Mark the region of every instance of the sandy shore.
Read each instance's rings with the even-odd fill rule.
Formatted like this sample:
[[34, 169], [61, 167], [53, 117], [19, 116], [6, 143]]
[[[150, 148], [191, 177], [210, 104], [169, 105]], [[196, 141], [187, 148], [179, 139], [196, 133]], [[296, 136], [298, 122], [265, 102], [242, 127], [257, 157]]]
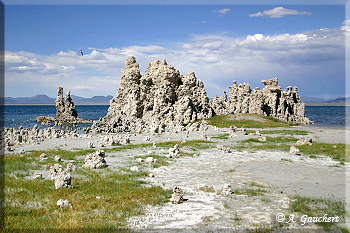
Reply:
[[[154, 168], [146, 164], [139, 167], [143, 170], [151, 172], [156, 176], [146, 178], [150, 185], [158, 185], [168, 189], [178, 186], [183, 189], [185, 202], [178, 205], [167, 203], [161, 206], [146, 207], [145, 215], [131, 218], [129, 222], [131, 228], [140, 229], [147, 228], [151, 229], [198, 228], [231, 228], [240, 229], [253, 228], [259, 225], [273, 224], [277, 213], [288, 213], [289, 197], [295, 195], [317, 198], [326, 198], [334, 200], [345, 200], [346, 174], [349, 164], [342, 165], [326, 156], [320, 156], [316, 159], [303, 155], [299, 156], [291, 155], [287, 152], [273, 151], [240, 152], [233, 149], [232, 153], [223, 154], [214, 148], [199, 151], [199, 156], [190, 157], [186, 156], [170, 160], [170, 165]], [[82, 149], [88, 149], [88, 142], [92, 141], [95, 145], [103, 141], [104, 135], [72, 139], [52, 139], [44, 141], [37, 145], [25, 145], [14, 148], [16, 153], [22, 149], [26, 151], [41, 150], [60, 148], [65, 150]], [[297, 130], [306, 130], [310, 132], [307, 137], [312, 137], [315, 142], [336, 143], [345, 143], [345, 136], [349, 130], [334, 128], [327, 128], [307, 126], [298, 126], [291, 128]], [[125, 166], [131, 166], [135, 165], [134, 156], [139, 155], [148, 155], [149, 149], [137, 149], [108, 153], [106, 159], [110, 169]], [[182, 132], [177, 134], [156, 135], [150, 136], [153, 142], [178, 141], [200, 139], [200, 132], [190, 132], [188, 139]], [[265, 190], [261, 195], [250, 196], [245, 194], [235, 194], [227, 196], [220, 194], [222, 187], [229, 182], [234, 190], [259, 189]], [[251, 135], [238, 135], [237, 137], [226, 139], [214, 139], [215, 144], [220, 144], [234, 148], [235, 143], [241, 140], [258, 137]], [[131, 144], [147, 143], [143, 140], [147, 135], [131, 135]], [[220, 131], [206, 131], [209, 137], [226, 133], [227, 128]], [[154, 154], [167, 156], [167, 149], [151, 149]], [[211, 192], [203, 191], [203, 187], [211, 187]], [[278, 136], [277, 134], [262, 136]]]

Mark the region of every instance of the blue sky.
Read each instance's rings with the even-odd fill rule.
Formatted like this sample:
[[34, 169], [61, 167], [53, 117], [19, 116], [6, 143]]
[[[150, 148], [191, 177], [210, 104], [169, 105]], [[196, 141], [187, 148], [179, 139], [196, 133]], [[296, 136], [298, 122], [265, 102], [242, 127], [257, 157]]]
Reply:
[[[298, 86], [301, 95], [327, 98], [345, 96], [345, 28], [345, 8], [341, 5], [72, 5], [5, 5], [5, 96], [30, 96], [43, 93], [54, 98], [58, 85], [71, 90], [71, 94], [89, 97], [96, 95], [114, 95], [119, 87], [119, 75], [127, 56], [135, 56], [140, 65], [142, 75], [148, 63], [156, 59], [165, 59], [183, 74], [190, 70], [194, 71], [198, 79], [203, 81], [209, 96], [222, 94], [234, 80], [251, 83], [252, 87], [261, 86], [260, 80], [279, 76], [280, 84], [284, 90], [289, 85]], [[84, 57], [79, 54], [80, 48], [84, 51]]]

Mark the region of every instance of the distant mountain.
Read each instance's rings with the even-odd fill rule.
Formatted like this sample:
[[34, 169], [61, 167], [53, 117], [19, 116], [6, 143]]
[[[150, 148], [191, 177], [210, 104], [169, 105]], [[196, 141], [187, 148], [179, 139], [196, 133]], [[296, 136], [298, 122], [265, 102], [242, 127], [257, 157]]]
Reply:
[[339, 106], [350, 105], [350, 97], [340, 97], [332, 99], [325, 99], [314, 97], [301, 97], [302, 102], [303, 102], [307, 105], [326, 106]]
[[[33, 105], [37, 104], [46, 105], [54, 105], [56, 100], [55, 98], [51, 98], [46, 95], [35, 95], [37, 96], [27, 97], [8, 97], [2, 98], [2, 99], [6, 105], [18, 105], [22, 104], [27, 105], [33, 104]], [[109, 101], [114, 97], [110, 95], [106, 96], [94, 96], [90, 98], [86, 98], [72, 95], [72, 99], [75, 105], [109, 105]]]

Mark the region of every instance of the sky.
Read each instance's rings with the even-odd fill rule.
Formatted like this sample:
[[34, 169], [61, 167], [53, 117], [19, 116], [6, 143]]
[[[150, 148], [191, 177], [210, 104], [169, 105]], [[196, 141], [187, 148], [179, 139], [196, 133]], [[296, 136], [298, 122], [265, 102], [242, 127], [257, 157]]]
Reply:
[[[189, 70], [195, 72], [197, 78], [203, 81], [209, 97], [227, 92], [233, 80], [250, 83], [252, 87], [264, 87], [260, 80], [278, 77], [280, 86], [284, 89], [288, 86], [298, 86], [300, 96], [310, 96], [324, 98], [334, 98], [345, 95], [345, 36], [349, 31], [350, 21], [345, 19], [345, 7], [341, 5], [211, 5], [206, 5], [5, 5], [5, 97], [18, 97], [45, 94], [51, 97], [56, 97], [58, 85], [71, 92], [71, 94], [85, 97], [114, 95], [119, 87], [120, 71], [125, 65], [125, 59], [130, 56], [136, 56], [142, 76], [149, 62], [166, 59], [168, 64], [173, 65], [184, 76]], [[80, 50], [84, 53], [82, 57]]]

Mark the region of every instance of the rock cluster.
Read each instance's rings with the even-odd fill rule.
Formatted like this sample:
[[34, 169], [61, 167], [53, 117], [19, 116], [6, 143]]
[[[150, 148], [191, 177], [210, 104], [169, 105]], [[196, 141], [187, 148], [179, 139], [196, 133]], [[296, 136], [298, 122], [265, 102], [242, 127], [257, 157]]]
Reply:
[[83, 167], [94, 169], [103, 168], [101, 167], [106, 167], [106, 162], [104, 158], [105, 156], [105, 152], [102, 150], [97, 150], [96, 152], [88, 154], [85, 159]]
[[[258, 87], [252, 91], [249, 84], [245, 83], [238, 85], [235, 80], [230, 88], [229, 98], [225, 91], [222, 97], [214, 96], [212, 103], [208, 98], [202, 81], [198, 80], [193, 72], [188, 72], [185, 76], [181, 75], [179, 71], [172, 66], [168, 65], [165, 60], [161, 62], [157, 60], [149, 63], [144, 75], [142, 76], [139, 69], [139, 65], [134, 57], [130, 57], [126, 59], [125, 69], [121, 69], [120, 87], [110, 103], [107, 115], [93, 124], [92, 129], [95, 132], [141, 132], [160, 133], [166, 131], [183, 131], [185, 125], [196, 120], [209, 118], [215, 115], [245, 113], [255, 114], [263, 116], [271, 116], [284, 121], [290, 121], [299, 124], [304, 124], [313, 123], [307, 118], [305, 118], [304, 103], [302, 103], [298, 94], [297, 87], [288, 87], [284, 92], [278, 84], [278, 79], [261, 80], [265, 86], [261, 91]], [[189, 130], [196, 130], [197, 125], [193, 124]]]
[[150, 63], [147, 68], [143, 76], [140, 74], [139, 65], [134, 57], [129, 57], [126, 61], [125, 69], [121, 69], [120, 87], [110, 103], [107, 115], [98, 122], [98, 125], [102, 127], [104, 131], [111, 132], [126, 132], [124, 131], [160, 133], [166, 131], [176, 130], [181, 131], [184, 124], [188, 124], [192, 121], [200, 119], [209, 118], [213, 116], [213, 112], [202, 81], [198, 80], [193, 72], [188, 72], [186, 76], [180, 75], [179, 71], [172, 66], [168, 65], [165, 60], [161, 62], [157, 60]]
[[309, 119], [305, 117], [305, 104], [301, 102], [300, 95], [299, 97], [297, 87], [288, 86], [286, 90], [282, 91], [282, 88], [278, 84], [278, 78], [273, 78], [275, 79], [262, 80], [262, 82], [265, 86], [261, 91], [259, 87], [257, 87], [252, 91], [249, 84], [245, 83], [241, 84], [237, 84], [234, 80], [233, 85], [228, 88], [230, 88], [229, 99], [225, 91], [222, 97], [213, 96], [212, 107], [215, 113], [220, 115], [229, 113], [236, 114], [241, 113], [248, 114], [256, 114], [262, 116], [270, 116], [285, 121], [290, 121], [297, 124], [308, 124], [312, 123]]
[[63, 188], [72, 188], [71, 183], [71, 175], [59, 164], [54, 164], [54, 166], [51, 166], [49, 170], [50, 172], [49, 176], [51, 177], [51, 180], [54, 180], [55, 187], [56, 189]]
[[66, 128], [68, 129], [49, 127], [45, 129], [39, 129], [37, 125], [34, 125], [32, 129], [24, 129], [21, 125], [18, 129], [14, 128], [5, 128], [3, 133], [4, 137], [4, 146], [7, 151], [12, 151], [11, 147], [14, 146], [24, 144], [38, 144], [46, 139], [59, 138], [73, 138], [82, 137], [78, 133], [76, 129]]

